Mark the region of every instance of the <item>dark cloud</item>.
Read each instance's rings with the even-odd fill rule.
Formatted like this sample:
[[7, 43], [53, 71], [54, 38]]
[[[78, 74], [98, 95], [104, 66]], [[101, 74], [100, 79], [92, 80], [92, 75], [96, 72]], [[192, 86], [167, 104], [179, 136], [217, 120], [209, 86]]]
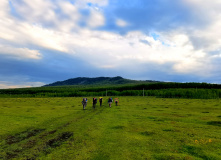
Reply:
[[[108, 77], [119, 76], [126, 78], [141, 80], [154, 80], [161, 81], [184, 82], [199, 82], [220, 83], [219, 75], [219, 71], [215, 69], [212, 77], [204, 77], [198, 76], [191, 74], [183, 74], [174, 72], [172, 68], [174, 63], [168, 63], [160, 65], [153, 63], [139, 63], [133, 60], [128, 61], [119, 68], [114, 68], [104, 69], [98, 68], [91, 66], [85, 61], [80, 60], [75, 57], [61, 55], [54, 53], [46, 53], [44, 59], [37, 62], [36, 60], [23, 61], [14, 59], [10, 59], [6, 57], [2, 56], [0, 60], [0, 81], [4, 81], [6, 79], [12, 83], [17, 84], [28, 82], [42, 82], [46, 84], [52, 83], [52, 82], [65, 80], [70, 78], [81, 77], [97, 77], [104, 76]], [[220, 67], [219, 61], [215, 59], [214, 64], [218, 67]]]
[[25, 75], [29, 81], [38, 81], [46, 83], [50, 83], [56, 81], [81, 76], [85, 76], [89, 75], [92, 76], [93, 71], [92, 67], [88, 65], [88, 63], [72, 56], [60, 54], [58, 53], [46, 53], [45, 52], [43, 60], [24, 60], [12, 59], [6, 56], [1, 56], [0, 63], [0, 73], [1, 77], [11, 76], [22, 77]]

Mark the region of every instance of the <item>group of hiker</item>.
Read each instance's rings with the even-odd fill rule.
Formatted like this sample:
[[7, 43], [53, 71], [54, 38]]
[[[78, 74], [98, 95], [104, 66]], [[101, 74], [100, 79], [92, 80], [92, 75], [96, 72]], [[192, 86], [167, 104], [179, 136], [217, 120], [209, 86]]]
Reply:
[[[86, 99], [88, 98], [83, 98], [82, 104], [83, 106], [83, 110], [86, 108], [88, 100]], [[93, 108], [95, 109], [97, 102], [97, 98], [94, 97], [93, 100], [92, 104], [93, 102]], [[113, 100], [110, 96], [108, 99], [109, 108], [110, 107], [111, 109], [111, 105], [113, 101]], [[103, 97], [100, 97], [99, 100], [100, 106], [102, 106], [103, 101]], [[117, 107], [119, 102], [118, 98], [115, 98], [114, 101], [116, 105]]]

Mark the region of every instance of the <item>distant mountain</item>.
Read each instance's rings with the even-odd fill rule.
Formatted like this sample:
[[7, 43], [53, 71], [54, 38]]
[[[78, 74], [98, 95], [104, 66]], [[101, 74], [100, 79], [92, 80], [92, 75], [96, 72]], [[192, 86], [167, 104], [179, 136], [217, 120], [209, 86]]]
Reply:
[[100, 77], [92, 78], [84, 77], [72, 78], [67, 80], [55, 82], [44, 86], [59, 86], [76, 85], [100, 85], [117, 84], [132, 84], [146, 82], [157, 82], [159, 81], [154, 81], [150, 80], [142, 81], [126, 79], [119, 76], [115, 77]]

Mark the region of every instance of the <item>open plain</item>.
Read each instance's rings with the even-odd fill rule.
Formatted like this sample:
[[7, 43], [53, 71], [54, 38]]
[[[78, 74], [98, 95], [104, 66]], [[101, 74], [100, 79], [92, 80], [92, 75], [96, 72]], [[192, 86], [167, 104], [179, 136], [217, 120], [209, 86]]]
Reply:
[[102, 107], [98, 103], [95, 109], [92, 108], [92, 97], [88, 97], [88, 103], [85, 111], [81, 105], [82, 97], [61, 98], [0, 98], [0, 159], [85, 159], [97, 160], [120, 159], [155, 159], [159, 160], [176, 159], [192, 160], [199, 159], [206, 159], [217, 160], [221, 159], [221, 104], [219, 99], [176, 99], [148, 97], [119, 97], [119, 107], [113, 103], [111, 108], [108, 108], [107, 97], [105, 97]]

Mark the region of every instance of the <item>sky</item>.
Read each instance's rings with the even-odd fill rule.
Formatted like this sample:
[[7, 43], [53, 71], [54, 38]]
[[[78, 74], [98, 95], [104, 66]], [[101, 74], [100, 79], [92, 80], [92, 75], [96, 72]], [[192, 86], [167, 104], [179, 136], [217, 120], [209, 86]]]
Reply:
[[1, 0], [0, 7], [0, 89], [11, 88], [36, 87], [55, 82], [78, 77], [110, 77], [121, 76], [125, 78], [137, 80], [151, 80], [171, 82], [192, 82], [221, 83], [221, 12], [221, 0], [215, 0], [115, 0]]

